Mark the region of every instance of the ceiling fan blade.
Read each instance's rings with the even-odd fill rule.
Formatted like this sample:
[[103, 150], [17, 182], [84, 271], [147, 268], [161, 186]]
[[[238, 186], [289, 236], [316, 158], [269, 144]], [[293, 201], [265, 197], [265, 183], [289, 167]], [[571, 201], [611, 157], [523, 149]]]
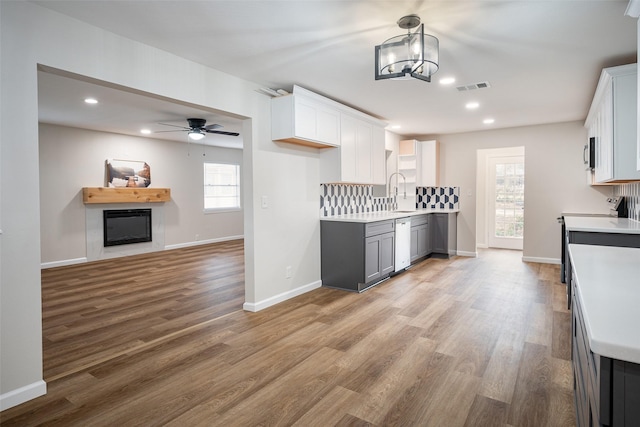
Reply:
[[218, 129], [223, 127], [222, 125], [216, 124], [213, 124], [205, 126], [201, 129], [203, 129], [206, 131], [208, 131]]
[[235, 136], [239, 136], [239, 133], [234, 132], [230, 132], [213, 130], [204, 130], [208, 133], [220, 134], [223, 135]]
[[190, 128], [188, 127], [181, 126], [165, 123], [159, 123], [157, 124], [168, 126], [177, 127], [186, 130], [190, 130]]
[[178, 130], [173, 130], [159, 131], [155, 131], [152, 133], [158, 133], [175, 132], [184, 132], [190, 130], [188, 129], [182, 129]]

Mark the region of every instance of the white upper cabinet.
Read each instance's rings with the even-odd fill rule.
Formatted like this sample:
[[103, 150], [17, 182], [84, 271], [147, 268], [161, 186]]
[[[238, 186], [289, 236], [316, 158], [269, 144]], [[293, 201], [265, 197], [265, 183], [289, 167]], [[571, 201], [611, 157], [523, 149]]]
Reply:
[[340, 111], [336, 107], [334, 102], [295, 85], [293, 94], [275, 98], [271, 100], [272, 118], [272, 139], [282, 141], [320, 148], [340, 146]]
[[593, 180], [595, 184], [622, 182], [640, 180], [637, 161], [637, 64], [631, 64], [604, 69], [601, 74], [591, 107], [585, 123], [588, 130], [588, 135], [595, 138], [595, 168]]
[[340, 183], [385, 185], [386, 176], [385, 129], [386, 123], [359, 111], [309, 91], [298, 86], [294, 86], [293, 94], [271, 99], [272, 117], [272, 140], [282, 141], [319, 148], [328, 148], [320, 153], [320, 173], [321, 183]]
[[321, 155], [321, 183], [384, 184], [386, 173], [386, 162], [384, 144], [384, 128], [367, 120], [343, 112], [340, 117], [341, 141], [339, 149], [323, 151]]
[[418, 173], [417, 185], [423, 187], [435, 187], [439, 186], [439, 142], [435, 140], [428, 141], [419, 141], [419, 146]]

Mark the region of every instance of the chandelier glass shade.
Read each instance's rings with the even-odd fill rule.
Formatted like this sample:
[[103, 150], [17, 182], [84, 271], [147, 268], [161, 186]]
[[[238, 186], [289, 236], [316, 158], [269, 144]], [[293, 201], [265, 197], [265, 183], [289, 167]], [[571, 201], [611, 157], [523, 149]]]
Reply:
[[[431, 81], [431, 76], [439, 69], [439, 40], [435, 37], [424, 33], [424, 24], [419, 24], [420, 18], [414, 15], [399, 19], [398, 26], [408, 29], [407, 34], [396, 36], [375, 47], [375, 79], [407, 79], [411, 77], [429, 82]], [[416, 32], [411, 33], [409, 29], [417, 26]]]

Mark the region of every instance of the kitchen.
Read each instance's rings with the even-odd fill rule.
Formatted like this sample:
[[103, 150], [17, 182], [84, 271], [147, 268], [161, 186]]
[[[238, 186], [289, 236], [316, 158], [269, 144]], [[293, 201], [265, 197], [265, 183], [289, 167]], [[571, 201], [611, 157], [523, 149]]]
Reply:
[[[619, 196], [607, 200], [615, 203], [611, 218], [595, 213], [575, 214], [562, 212], [562, 260], [561, 277], [567, 284], [567, 304], [572, 313], [572, 353], [577, 425], [634, 425], [640, 422], [637, 397], [640, 386], [640, 346], [633, 329], [639, 320], [632, 305], [626, 306], [620, 318], [606, 319], [616, 311], [617, 298], [611, 297], [603, 307], [598, 304], [603, 279], [617, 277], [609, 293], [636, 301], [639, 293], [635, 287], [640, 257], [640, 210], [635, 186], [626, 183], [640, 180], [640, 140], [638, 136], [638, 79], [636, 63], [603, 69], [585, 125], [588, 129], [589, 141], [585, 147], [586, 178], [590, 185], [608, 185], [621, 183], [626, 186], [614, 190]], [[415, 179], [425, 173], [416, 163], [407, 167], [403, 155], [412, 155], [423, 161], [424, 170], [438, 171], [439, 161], [431, 162], [419, 155], [421, 142], [401, 140], [396, 151], [397, 172], [389, 174], [388, 197], [379, 201], [366, 199], [356, 202], [350, 197], [360, 191], [334, 185], [321, 191], [322, 285], [361, 293], [379, 284], [431, 254], [430, 249], [418, 255], [419, 233], [410, 231], [411, 219], [423, 218], [419, 225], [432, 223], [430, 213], [449, 215], [454, 242], [456, 237], [459, 188], [455, 204], [431, 210], [417, 201]], [[354, 160], [349, 154], [349, 144], [358, 147], [358, 139], [347, 135], [345, 139], [325, 141], [330, 148], [345, 143], [345, 155], [336, 154], [339, 173], [324, 182], [356, 182], [362, 156]], [[277, 131], [274, 139], [306, 144], [307, 134], [298, 131], [298, 101], [291, 98], [314, 96], [295, 86], [293, 96], [273, 103], [278, 107], [287, 102], [291, 105], [284, 115], [293, 122], [282, 135]], [[363, 180], [365, 184], [376, 184], [376, 155], [372, 154]], [[369, 136], [363, 142], [380, 151], [382, 137]], [[399, 201], [407, 198], [407, 181], [403, 172], [408, 173], [414, 186], [409, 188], [409, 201], [399, 210]], [[614, 268], [597, 262], [601, 259], [621, 259]], [[425, 247], [430, 247], [439, 231], [428, 233]], [[325, 143], [320, 136], [310, 133], [308, 137], [321, 146]], [[403, 198], [398, 197], [399, 177], [403, 177]], [[393, 175], [398, 175], [395, 191], [391, 185]], [[455, 243], [452, 252], [445, 252], [446, 256], [457, 253]], [[282, 112], [275, 108], [276, 119]], [[413, 143], [413, 149], [402, 148]], [[435, 186], [437, 181], [425, 185]]]
[[[262, 132], [253, 143], [259, 148], [247, 162], [256, 164], [252, 179], [248, 184], [256, 196], [255, 210], [247, 224], [259, 231], [255, 245], [257, 252], [271, 254], [265, 259], [255, 259], [250, 255], [247, 301], [256, 304], [319, 279], [319, 245], [309, 244], [319, 242], [317, 223], [319, 178], [309, 185], [299, 177], [319, 174], [315, 151], [305, 156], [299, 151], [283, 145], [273, 146], [264, 129], [268, 120], [267, 115], [243, 106], [255, 102], [263, 109], [268, 109], [268, 100], [259, 98], [252, 87], [246, 88], [247, 97], [237, 101], [225, 91], [207, 93], [218, 103], [213, 106], [223, 110], [261, 118], [256, 127]], [[463, 188], [458, 227], [458, 250], [475, 254], [475, 174], [475, 150], [500, 146], [525, 145], [527, 154], [527, 170], [532, 173], [527, 182], [533, 193], [527, 200], [533, 207], [531, 222], [527, 224], [525, 251], [526, 256], [541, 259], [559, 259], [558, 240], [548, 237], [557, 234], [556, 216], [568, 206], [574, 211], [583, 211], [597, 207], [602, 211], [608, 191], [585, 188], [577, 184], [583, 175], [581, 160], [570, 163], [582, 149], [585, 131], [580, 119], [568, 123], [490, 130], [485, 133], [444, 135], [440, 136], [443, 184]], [[59, 35], [47, 34], [48, 41], [39, 38], [28, 64], [46, 63], [149, 91], [187, 99], [195, 103], [209, 105], [208, 97], [191, 88], [188, 95], [161, 88], [123, 72], [95, 71], [90, 64], [104, 63], [94, 48], [86, 49], [87, 56], [81, 60], [73, 58], [70, 52], [62, 49], [62, 57], [55, 58], [43, 48], [53, 39], [58, 44], [72, 46], [77, 40]], [[19, 173], [10, 163], [27, 166], [24, 187], [34, 190], [19, 193], [3, 191], [3, 206], [23, 204], [28, 211], [38, 212], [37, 197], [27, 194], [37, 194], [37, 168], [19, 152], [11, 157], [3, 156], [3, 171]], [[42, 35], [36, 24], [55, 23], [61, 28], [71, 25], [67, 20], [27, 4], [10, 7], [29, 10], [3, 9], [3, 17], [12, 18], [24, 25], [24, 30], [11, 29], [24, 41]], [[9, 295], [11, 301], [25, 301], [19, 314], [3, 307], [3, 312], [18, 324], [23, 324], [27, 335], [35, 338], [30, 341], [38, 343], [37, 325], [28, 319], [37, 318], [39, 311], [37, 293], [31, 285], [19, 290], [13, 289]], [[3, 129], [26, 129], [29, 141], [37, 140], [31, 125], [37, 121], [32, 100], [23, 100], [16, 94], [9, 99], [16, 112], [3, 115]], [[15, 252], [25, 260], [17, 262], [3, 250], [3, 277], [21, 277], [11, 266], [20, 267], [27, 263], [28, 283], [37, 282], [37, 257], [29, 252]], [[37, 357], [25, 361], [22, 357], [9, 354], [2, 359], [25, 365], [18, 381], [10, 381], [6, 387], [29, 384], [36, 381], [32, 373], [39, 370]], [[33, 94], [33, 70], [22, 64], [23, 58], [16, 53], [11, 59], [16, 68], [14, 74], [26, 75], [30, 78], [19, 85], [19, 92]], [[7, 344], [3, 340], [3, 348], [24, 349], [17, 353], [38, 354], [38, 349], [24, 343]], [[243, 85], [217, 74], [212, 80], [220, 79], [215, 88], [224, 88], [225, 82], [234, 87]], [[268, 195], [273, 203], [270, 209], [262, 211], [259, 205], [259, 196]], [[287, 265], [294, 265], [293, 281], [283, 282], [281, 278]], [[31, 237], [37, 241], [37, 220], [22, 229]], [[280, 243], [277, 238], [278, 228], [297, 236]], [[180, 87], [185, 80], [166, 81], [159, 77], [164, 88]], [[2, 240], [9, 247], [21, 247], [7, 231]], [[13, 132], [7, 136], [3, 132], [3, 141], [22, 140], [24, 136]], [[3, 211], [4, 230], [16, 215]], [[96, 31], [73, 22], [73, 27], [80, 33]], [[556, 184], [565, 180], [564, 169], [571, 179], [559, 189]], [[114, 63], [118, 62], [116, 53], [108, 50]], [[287, 207], [277, 202], [283, 200], [292, 201]], [[162, 69], [165, 64], [159, 59], [156, 69]], [[130, 45], [118, 39], [113, 45]], [[153, 50], [148, 56], [164, 57]], [[315, 221], [313, 226], [308, 218], [313, 212]], [[187, 69], [192, 70], [191, 64], [182, 64]], [[263, 286], [264, 282], [273, 283], [272, 287]], [[129, 63], [137, 63], [133, 54]], [[466, 189], [472, 189], [472, 195], [468, 197]], [[28, 113], [19, 117], [18, 111]], [[245, 132], [251, 134], [251, 126]]]

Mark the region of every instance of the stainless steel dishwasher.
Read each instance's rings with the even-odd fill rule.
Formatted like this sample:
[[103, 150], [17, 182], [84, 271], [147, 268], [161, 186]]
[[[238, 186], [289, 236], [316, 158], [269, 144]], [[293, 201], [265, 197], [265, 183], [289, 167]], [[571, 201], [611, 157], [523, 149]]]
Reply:
[[397, 272], [406, 269], [410, 264], [410, 250], [411, 226], [410, 217], [396, 219], [395, 224], [395, 272]]

